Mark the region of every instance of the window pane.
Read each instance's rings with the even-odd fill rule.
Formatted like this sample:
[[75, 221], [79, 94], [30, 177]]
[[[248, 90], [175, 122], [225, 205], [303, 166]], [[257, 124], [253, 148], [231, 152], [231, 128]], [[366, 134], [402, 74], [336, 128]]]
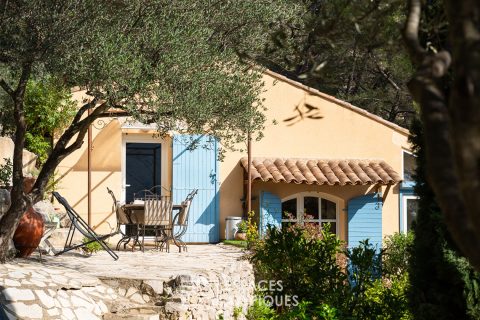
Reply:
[[329, 225], [329, 229], [330, 233], [336, 234], [336, 223], [334, 222], [322, 222], [322, 228], [327, 228], [327, 225]]
[[296, 219], [297, 211], [297, 200], [295, 197], [294, 199], [288, 200], [282, 203], [282, 219]]
[[418, 199], [407, 199], [406, 202], [406, 210], [407, 226], [407, 230], [410, 230], [412, 222], [415, 220], [418, 210]]
[[306, 220], [311, 219], [318, 219], [319, 217], [319, 203], [318, 205], [319, 200], [318, 197], [304, 197], [304, 212], [305, 218]]
[[336, 219], [336, 203], [333, 202], [325, 199], [323, 199], [321, 200], [322, 212], [322, 219]]
[[416, 166], [416, 160], [414, 156], [408, 153], [404, 152], [403, 155], [403, 170], [404, 180], [407, 181], [414, 181], [413, 176], [415, 172]]

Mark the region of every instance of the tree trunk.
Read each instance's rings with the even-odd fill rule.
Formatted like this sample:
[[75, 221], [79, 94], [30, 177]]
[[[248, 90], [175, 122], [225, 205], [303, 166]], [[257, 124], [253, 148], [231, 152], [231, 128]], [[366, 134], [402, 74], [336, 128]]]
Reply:
[[[441, 51], [437, 53], [429, 52], [421, 46], [418, 36], [421, 13], [421, 0], [409, 0], [409, 11], [403, 35], [412, 59], [418, 70], [409, 84], [411, 95], [421, 106], [421, 115], [425, 136], [428, 177], [443, 213], [448, 230], [463, 253], [476, 269], [480, 271], [480, 215], [478, 214], [480, 205], [480, 90], [480, 2], [472, 0], [461, 1], [445, 0], [447, 14], [449, 22], [449, 33], [452, 50], [452, 57], [448, 51]], [[451, 64], [453, 79], [450, 89], [448, 75]]]
[[25, 143], [26, 125], [24, 111], [24, 101], [25, 89], [30, 75], [31, 67], [31, 63], [26, 63], [23, 67], [19, 82], [15, 91], [9, 93], [14, 103], [14, 119], [16, 127], [14, 146], [13, 163], [13, 178], [12, 176], [13, 187], [11, 193], [11, 208], [0, 218], [0, 262], [3, 263], [7, 260], [9, 242], [12, 238], [22, 215], [27, 207], [27, 198], [25, 197], [23, 185], [24, 181], [23, 172], [23, 151]]

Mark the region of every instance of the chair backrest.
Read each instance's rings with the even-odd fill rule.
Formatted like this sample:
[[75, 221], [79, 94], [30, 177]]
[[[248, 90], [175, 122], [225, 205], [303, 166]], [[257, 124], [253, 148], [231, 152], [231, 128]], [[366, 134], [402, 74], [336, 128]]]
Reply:
[[161, 185], [156, 185], [151, 188], [148, 190], [152, 193], [158, 195], [170, 196], [171, 193], [170, 189], [167, 188]]
[[138, 191], [133, 194], [133, 198], [134, 202], [139, 201], [143, 201], [147, 198], [150, 198], [159, 196], [161, 196], [154, 193], [149, 189], [145, 189]]
[[131, 224], [131, 222], [127, 215], [124, 211], [120, 201], [116, 200], [116, 198], [112, 190], [107, 187], [108, 192], [111, 196], [113, 200], [114, 208], [116, 214], [117, 222], [117, 227], [119, 227], [119, 225], [130, 224]]
[[144, 219], [143, 224], [146, 225], [166, 225], [166, 226], [171, 224], [172, 206], [173, 206], [171, 197], [163, 196], [153, 196], [145, 198], [144, 207]]
[[182, 208], [178, 214], [175, 222], [174, 222], [176, 226], [187, 226], [188, 224], [189, 211], [190, 211], [192, 201], [194, 197], [197, 193], [199, 189], [194, 189], [188, 194], [186, 198], [181, 204], [182, 204]]
[[72, 223], [77, 230], [85, 237], [89, 239], [96, 237], [97, 238], [99, 237], [88, 225], [80, 216], [69, 204], [66, 199], [61, 196], [57, 191], [51, 192], [57, 200], [66, 210], [66, 212]]

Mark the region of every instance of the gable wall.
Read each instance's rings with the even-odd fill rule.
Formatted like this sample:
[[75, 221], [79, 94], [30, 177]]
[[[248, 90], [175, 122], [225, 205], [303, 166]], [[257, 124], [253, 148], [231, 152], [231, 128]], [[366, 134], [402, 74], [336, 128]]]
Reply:
[[[313, 90], [306, 90], [292, 82], [274, 74], [268, 72], [264, 77], [266, 91], [263, 95], [265, 101], [267, 121], [263, 139], [252, 143], [252, 157], [316, 158], [329, 159], [383, 159], [400, 174], [402, 170], [401, 149], [409, 150], [408, 131], [394, 125], [390, 126], [383, 121], [372, 115], [373, 119], [365, 115], [363, 109], [357, 112], [355, 107], [343, 106], [335, 102], [334, 98], [322, 96]], [[246, 156], [246, 152], [228, 152], [224, 162], [220, 166], [221, 170], [220, 207], [221, 231], [225, 228], [224, 223], [225, 217], [232, 215], [241, 216], [243, 211], [240, 199], [243, 197], [243, 171], [238, 162], [241, 157]], [[343, 187], [339, 186], [331, 187], [326, 186], [265, 183], [254, 181], [253, 186], [253, 209], [258, 212], [258, 197], [261, 190], [275, 192], [282, 198], [303, 191], [312, 191], [327, 192], [343, 200], [340, 204], [341, 210], [345, 208], [347, 201], [355, 196], [371, 192], [371, 188], [361, 186], [355, 187], [347, 186]], [[398, 230], [399, 221], [398, 194], [398, 185], [389, 189], [385, 199], [383, 215], [383, 234], [390, 234]], [[303, 111], [307, 111], [305, 103], [319, 109], [315, 114], [323, 117], [316, 120], [306, 118], [295, 121], [284, 121], [299, 114], [294, 111], [297, 106]], [[344, 222], [341, 231], [342, 238], [346, 238], [346, 226]], [[271, 124], [275, 118], [277, 125]]]

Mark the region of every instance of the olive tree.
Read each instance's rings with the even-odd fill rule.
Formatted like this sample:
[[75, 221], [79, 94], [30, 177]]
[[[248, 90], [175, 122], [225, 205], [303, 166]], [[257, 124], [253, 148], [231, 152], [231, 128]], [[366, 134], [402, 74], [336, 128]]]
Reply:
[[[236, 0], [206, 1], [134, 0], [103, 1], [83, 0], [24, 0], [12, 1], [0, 0], [0, 86], [10, 98], [15, 128], [14, 140], [12, 206], [0, 219], [0, 261], [5, 261], [8, 242], [11, 238], [22, 214], [28, 206], [42, 198], [49, 178], [62, 160], [81, 146], [88, 128], [96, 119], [107, 116], [111, 108], [120, 109], [139, 120], [149, 123], [156, 122], [161, 134], [173, 129], [192, 133], [208, 132], [216, 136], [227, 146], [244, 139], [246, 132], [260, 132], [263, 125], [262, 103], [259, 96], [263, 86], [258, 71], [240, 61], [237, 54], [247, 48], [261, 48], [267, 39], [264, 35], [270, 28], [287, 18], [292, 11], [285, 1], [276, 1], [274, 6], [270, 1]], [[61, 81], [66, 88], [78, 86], [85, 90], [90, 98], [83, 102], [46, 159], [31, 192], [27, 194], [23, 191], [22, 153], [28, 128], [25, 117], [25, 96], [29, 79], [48, 76]]]
[[446, 18], [435, 26], [436, 31], [446, 29], [448, 33], [447, 45], [440, 47], [433, 47], [428, 43], [423, 43], [419, 34], [425, 25], [425, 19], [422, 20], [422, 0], [408, 0], [409, 8], [404, 31], [404, 37], [412, 60], [417, 70], [409, 84], [409, 89], [414, 100], [421, 106], [421, 120], [423, 125], [428, 178], [445, 218], [445, 223], [454, 240], [476, 269], [480, 271], [480, 108], [480, 2], [473, 0], [456, 1], [450, 0], [426, 2], [425, 6], [439, 5], [446, 14]]

